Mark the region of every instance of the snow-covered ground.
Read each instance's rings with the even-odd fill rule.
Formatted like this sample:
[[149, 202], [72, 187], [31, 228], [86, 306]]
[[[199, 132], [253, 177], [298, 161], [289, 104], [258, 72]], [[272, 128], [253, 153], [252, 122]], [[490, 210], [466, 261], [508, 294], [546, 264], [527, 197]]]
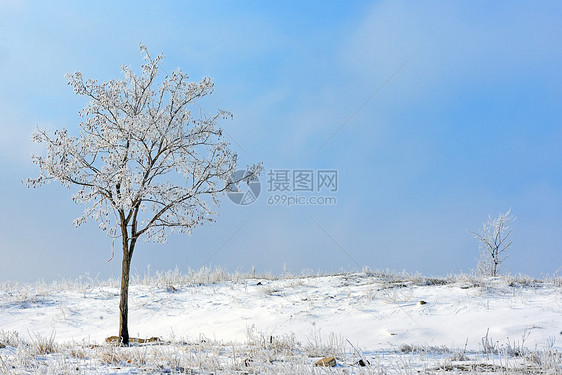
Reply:
[[[515, 371], [520, 368], [561, 373], [562, 331], [562, 284], [559, 277], [544, 281], [507, 277], [485, 279], [464, 275], [445, 278], [433, 278], [378, 272], [368, 272], [322, 276], [283, 277], [234, 275], [208, 270], [184, 275], [177, 273], [138, 278], [130, 288], [130, 334], [137, 338], [159, 337], [170, 344], [131, 348], [108, 348], [104, 343], [105, 337], [117, 335], [119, 290], [117, 282], [82, 281], [32, 285], [0, 284], [0, 344], [5, 341], [6, 348], [0, 350], [0, 370], [16, 373], [51, 373], [49, 368], [68, 369], [69, 373], [168, 373], [193, 371], [199, 373], [305, 373], [315, 370], [314, 362], [324, 356], [336, 356], [339, 367], [320, 370], [356, 373], [408, 373], [420, 370], [452, 372], [470, 369], [475, 372]], [[191, 350], [198, 344], [199, 355], [192, 355], [186, 366], [164, 364], [158, 367], [146, 360], [103, 360], [106, 356], [87, 351], [143, 351], [149, 358], [164, 357]], [[25, 364], [18, 352], [45, 342], [59, 346], [55, 353], [34, 353], [35, 364]], [[361, 356], [372, 364], [368, 367], [353, 366]], [[264, 352], [276, 354], [275, 360], [263, 360]], [[69, 351], [81, 348], [85, 353], [73, 356]], [[554, 363], [544, 366], [544, 354]], [[272, 366], [276, 360], [282, 365]]]

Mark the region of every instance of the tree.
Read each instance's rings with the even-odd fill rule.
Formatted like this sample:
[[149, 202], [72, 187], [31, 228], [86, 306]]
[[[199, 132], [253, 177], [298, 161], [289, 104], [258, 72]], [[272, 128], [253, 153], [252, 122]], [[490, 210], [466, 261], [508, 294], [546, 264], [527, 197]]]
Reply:
[[[75, 187], [74, 203], [87, 205], [83, 215], [74, 221], [76, 227], [90, 218], [98, 222], [100, 228], [114, 238], [122, 238], [122, 265], [119, 336], [123, 345], [128, 345], [128, 293], [131, 261], [139, 238], [163, 243], [171, 232], [191, 233], [194, 227], [215, 220], [216, 212], [211, 208], [219, 205], [219, 198], [234, 182], [231, 177], [236, 170], [237, 156], [223, 139], [217, 119], [231, 117], [228, 111], [219, 111], [215, 116], [193, 115], [190, 108], [214, 89], [210, 77], [197, 82], [189, 82], [189, 77], [178, 68], [157, 83], [159, 66], [164, 56], [151, 57], [146, 47], [141, 44], [140, 49], [145, 62], [140, 75], [135, 74], [128, 66], [122, 66], [124, 80], [112, 80], [100, 84], [94, 80], [84, 80], [80, 71], [66, 77], [76, 94], [86, 97], [90, 102], [79, 113], [83, 118], [78, 136], [71, 136], [66, 129], [56, 130], [53, 137], [44, 130], [38, 130], [31, 138], [36, 142], [46, 144], [46, 156], [32, 156], [33, 162], [41, 168], [39, 177], [27, 180], [27, 185], [33, 187], [54, 180], [68, 188]], [[250, 174], [258, 174], [262, 168], [260, 164], [248, 167]]]
[[497, 217], [493, 219], [489, 216], [488, 221], [484, 223], [480, 232], [469, 231], [480, 242], [480, 259], [477, 266], [477, 270], [478, 274], [486, 276], [498, 276], [501, 265], [509, 257], [506, 253], [511, 247], [512, 243], [509, 239], [512, 232], [512, 225], [516, 218], [511, 215], [511, 209], [504, 213], [500, 213]]

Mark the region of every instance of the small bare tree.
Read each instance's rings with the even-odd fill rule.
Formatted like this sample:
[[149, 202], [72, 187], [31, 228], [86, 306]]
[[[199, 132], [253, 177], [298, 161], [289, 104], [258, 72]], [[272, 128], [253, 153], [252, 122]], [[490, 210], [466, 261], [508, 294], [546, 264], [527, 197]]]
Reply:
[[[194, 116], [190, 110], [195, 101], [211, 93], [214, 85], [209, 77], [199, 82], [189, 82], [187, 74], [177, 69], [157, 83], [159, 66], [163, 58], [162, 53], [153, 59], [141, 43], [140, 48], [145, 61], [141, 75], [137, 75], [127, 66], [122, 66], [125, 80], [113, 80], [100, 84], [93, 80], [84, 80], [80, 71], [66, 77], [77, 95], [85, 96], [90, 101], [80, 113], [85, 119], [80, 125], [79, 136], [70, 136], [66, 129], [56, 130], [53, 136], [40, 129], [33, 136], [33, 140], [46, 145], [46, 156], [33, 156], [33, 161], [40, 167], [40, 177], [26, 180], [29, 187], [56, 180], [69, 189], [72, 185], [79, 188], [73, 197], [75, 204], [88, 204], [82, 216], [74, 221], [77, 227], [89, 218], [99, 222], [99, 227], [111, 236], [122, 240], [122, 267], [119, 334], [122, 344], [128, 345], [128, 295], [131, 261], [138, 239], [142, 236], [147, 240], [164, 243], [169, 234], [176, 231], [190, 234], [194, 227], [214, 220], [216, 213], [210, 208], [219, 203], [219, 196], [229, 188], [236, 168], [237, 158], [222, 137], [222, 131], [217, 125], [217, 118], [231, 116], [227, 111], [221, 111], [215, 116]], [[258, 173], [262, 166], [256, 165], [249, 168], [250, 173]]]
[[477, 267], [477, 273], [486, 276], [498, 276], [502, 263], [510, 256], [506, 253], [511, 247], [512, 243], [509, 239], [512, 232], [512, 225], [516, 218], [511, 215], [511, 209], [506, 212], [500, 213], [495, 219], [489, 216], [488, 221], [484, 223], [480, 232], [468, 231], [479, 241], [480, 247], [480, 258]]

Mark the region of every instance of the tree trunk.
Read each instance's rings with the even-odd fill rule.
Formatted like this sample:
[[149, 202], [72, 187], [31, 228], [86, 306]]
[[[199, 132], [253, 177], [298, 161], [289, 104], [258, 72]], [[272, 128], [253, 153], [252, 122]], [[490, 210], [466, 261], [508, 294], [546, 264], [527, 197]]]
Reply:
[[128, 294], [131, 262], [136, 242], [136, 238], [132, 237], [130, 241], [127, 232], [127, 224], [122, 220], [121, 228], [122, 232], [122, 243], [123, 249], [122, 270], [121, 287], [120, 296], [120, 315], [119, 336], [122, 345], [127, 346], [129, 345], [128, 316]]
[[120, 319], [119, 334], [120, 340], [122, 345], [128, 346], [129, 342], [128, 321], [128, 295], [129, 283], [130, 269], [132, 254], [129, 250], [128, 246], [127, 241], [124, 240], [123, 250], [122, 271], [121, 285], [120, 298]]

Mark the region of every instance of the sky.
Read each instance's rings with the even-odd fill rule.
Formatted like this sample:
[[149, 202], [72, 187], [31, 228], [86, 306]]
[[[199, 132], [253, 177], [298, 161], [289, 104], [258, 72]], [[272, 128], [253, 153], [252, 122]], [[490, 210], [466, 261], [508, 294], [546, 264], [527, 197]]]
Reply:
[[[122, 77], [120, 66], [125, 64], [137, 69], [142, 63], [138, 43], [144, 43], [152, 54], [163, 53], [166, 57], [161, 67], [168, 72], [180, 66], [195, 81], [209, 75], [215, 83], [215, 92], [200, 103], [207, 113], [228, 108], [235, 118], [220, 122], [242, 167], [263, 161], [260, 197], [252, 204], [240, 206], [223, 197], [216, 223], [196, 229], [192, 235], [172, 235], [165, 245], [140, 242], [133, 257], [132, 270], [136, 273], [219, 266], [231, 271], [282, 272], [360, 270], [363, 266], [439, 276], [475, 270], [479, 254], [478, 243], [466, 230], [478, 231], [488, 218], [509, 210], [517, 217], [511, 237], [513, 244], [502, 272], [542, 277], [562, 272], [562, 5], [558, 2], [470, 1], [448, 2], [354, 1], [303, 1], [263, 2], [191, 1], [53, 2], [0, 0], [0, 279], [26, 282], [84, 277], [103, 278], [120, 276], [120, 251], [110, 263], [114, 242], [92, 222], [75, 229], [72, 222], [86, 208], [74, 205], [71, 191], [54, 182], [36, 189], [26, 187], [22, 180], [39, 174], [29, 155], [45, 152], [29, 138], [35, 129], [78, 129], [81, 119], [77, 112], [88, 103], [69, 88], [63, 75], [77, 71], [101, 82]], [[336, 191], [272, 191], [279, 174], [301, 171], [312, 171], [317, 185], [319, 171], [337, 171]], [[326, 204], [286, 204], [296, 197]]]

